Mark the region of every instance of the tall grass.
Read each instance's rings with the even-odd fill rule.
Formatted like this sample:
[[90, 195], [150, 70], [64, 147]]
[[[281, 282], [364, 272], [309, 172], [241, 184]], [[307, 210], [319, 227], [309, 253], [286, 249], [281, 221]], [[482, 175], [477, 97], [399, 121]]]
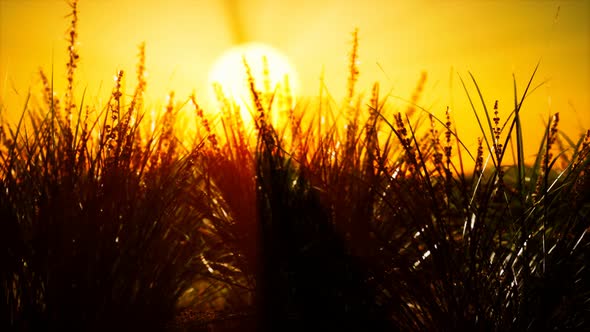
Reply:
[[[358, 46], [357, 30], [353, 34], [347, 96], [340, 106], [329, 99], [321, 86], [318, 105], [300, 103], [288, 109], [284, 123], [269, 118], [274, 104], [282, 101], [261, 91], [246, 62], [255, 128], [247, 132], [239, 108], [218, 89], [221, 116], [211, 119], [194, 96], [177, 104], [172, 92], [163, 115], [155, 116], [144, 106], [146, 45], [140, 45], [136, 88], [131, 98], [122, 95], [124, 71], [119, 71], [107, 105], [86, 105], [73, 85], [78, 54], [75, 47], [78, 14], [74, 0], [68, 43], [67, 82], [64, 104], [55, 96], [53, 83], [41, 72], [44, 98], [39, 105], [27, 101], [18, 124], [0, 123], [0, 213], [2, 249], [0, 286], [2, 320], [8, 330], [205, 330], [212, 328], [231, 330], [291, 331], [323, 327], [331, 330], [412, 331], [588, 329], [585, 316], [590, 309], [588, 225], [590, 206], [590, 131], [577, 139], [560, 132], [558, 113], [549, 118], [533, 164], [525, 164], [521, 116], [527, 98], [534, 90], [535, 69], [521, 95], [514, 82], [514, 102], [506, 116], [502, 102], [488, 103], [473, 76], [461, 81], [481, 131], [481, 137], [460, 137], [448, 107], [442, 119], [417, 105], [427, 76], [422, 76], [406, 110], [390, 108], [376, 83], [367, 102], [356, 93]], [[192, 108], [200, 128], [189, 141], [182, 138], [178, 114]], [[465, 148], [477, 142], [476, 152]]]

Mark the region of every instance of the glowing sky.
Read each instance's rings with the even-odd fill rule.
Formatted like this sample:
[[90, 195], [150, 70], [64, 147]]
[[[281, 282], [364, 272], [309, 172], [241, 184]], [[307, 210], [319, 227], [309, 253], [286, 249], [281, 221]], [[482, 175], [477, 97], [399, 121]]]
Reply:
[[[536, 82], [549, 81], [536, 91], [524, 108], [527, 127], [533, 138], [541, 135], [539, 127], [550, 112], [560, 111], [563, 127], [575, 137], [584, 128], [590, 128], [590, 1], [442, 1], [230, 0], [223, 1], [197, 0], [81, 0], [80, 4], [79, 47], [81, 57], [76, 88], [79, 95], [85, 87], [90, 100], [97, 101], [111, 90], [112, 78], [118, 68], [132, 74], [135, 70], [137, 46], [142, 40], [147, 42], [148, 95], [155, 104], [170, 90], [175, 90], [177, 96], [187, 96], [194, 90], [202, 100], [207, 96], [207, 75], [216, 58], [238, 42], [261, 42], [274, 47], [288, 57], [299, 73], [302, 95], [317, 95], [320, 72], [324, 70], [328, 89], [338, 99], [345, 92], [350, 34], [355, 27], [359, 27], [360, 51], [360, 90], [369, 92], [373, 81], [379, 80], [383, 89], [409, 99], [422, 70], [429, 73], [421, 104], [441, 115], [451, 102], [463, 131], [473, 133], [473, 119], [457, 76], [450, 81], [450, 72], [458, 73], [467, 80], [469, 70], [475, 75], [490, 107], [497, 98], [504, 116], [512, 109], [512, 73], [516, 74], [521, 91], [538, 60], [542, 61]], [[65, 0], [0, 0], [0, 102], [5, 111], [12, 114], [21, 112], [28, 89], [38, 87], [37, 69], [41, 65], [49, 74], [53, 63], [57, 88], [64, 87], [67, 20], [68, 6]], [[133, 89], [133, 77], [126, 80], [128, 90]]]

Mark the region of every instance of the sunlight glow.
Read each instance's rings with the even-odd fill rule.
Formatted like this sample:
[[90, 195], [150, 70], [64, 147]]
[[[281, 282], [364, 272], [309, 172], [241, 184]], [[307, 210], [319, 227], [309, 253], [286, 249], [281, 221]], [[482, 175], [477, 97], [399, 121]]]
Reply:
[[286, 57], [277, 50], [265, 44], [253, 43], [248, 43], [231, 48], [218, 58], [210, 71], [208, 79], [210, 88], [210, 96], [212, 100], [217, 100], [213, 86], [217, 84], [221, 87], [224, 95], [240, 107], [240, 111], [245, 123], [251, 123], [254, 110], [252, 104], [252, 97], [243, 58], [247, 62], [253, 76], [256, 89], [260, 94], [265, 109], [272, 103], [273, 119], [279, 116], [279, 112], [294, 106], [295, 99], [299, 89], [299, 82], [297, 72]]

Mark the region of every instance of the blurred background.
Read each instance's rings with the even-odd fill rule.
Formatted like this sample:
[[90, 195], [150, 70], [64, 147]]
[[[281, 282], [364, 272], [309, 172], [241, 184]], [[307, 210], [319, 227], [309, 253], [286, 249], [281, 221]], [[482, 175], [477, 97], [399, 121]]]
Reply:
[[[542, 134], [541, 127], [551, 113], [560, 112], [562, 129], [576, 139], [590, 124], [590, 1], [413, 1], [259, 0], [178, 0], [156, 1], [134, 0], [81, 0], [79, 4], [79, 52], [81, 57], [76, 78], [76, 91], [79, 99], [86, 88], [86, 102], [104, 104], [112, 88], [113, 76], [119, 68], [127, 72], [126, 84], [128, 93], [132, 93], [138, 44], [146, 42], [148, 78], [147, 102], [155, 107], [160, 107], [169, 91], [174, 90], [179, 98], [187, 98], [192, 91], [207, 105], [209, 96], [208, 74], [215, 61], [228, 49], [240, 43], [259, 42], [274, 47], [289, 59], [300, 79], [300, 99], [318, 94], [320, 74], [324, 72], [327, 88], [336, 100], [341, 100], [346, 90], [351, 33], [358, 26], [360, 73], [358, 91], [369, 94], [373, 81], [379, 81], [384, 92], [391, 91], [391, 100], [410, 99], [423, 70], [429, 75], [419, 104], [442, 116], [447, 105], [452, 107], [461, 135], [473, 135], [469, 146], [474, 147], [478, 131], [458, 75], [468, 82], [470, 70], [479, 83], [489, 108], [498, 99], [503, 120], [510, 113], [513, 103], [512, 73], [516, 75], [519, 93], [523, 91], [537, 62], [541, 65], [534, 82], [546, 82], [524, 104], [525, 130], [528, 151], [534, 154]], [[62, 96], [65, 89], [66, 35], [70, 8], [65, 0], [0, 0], [0, 102], [4, 116], [15, 117], [22, 111], [28, 91], [40, 96], [38, 68], [43, 68], [50, 75], [53, 70], [56, 89]]]

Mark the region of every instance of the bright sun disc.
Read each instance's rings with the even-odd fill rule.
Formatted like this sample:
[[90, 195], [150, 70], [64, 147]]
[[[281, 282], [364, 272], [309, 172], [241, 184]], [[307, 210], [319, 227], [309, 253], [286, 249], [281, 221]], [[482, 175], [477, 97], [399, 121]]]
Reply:
[[[256, 90], [261, 93], [263, 103], [266, 109], [272, 100], [272, 116], [275, 126], [278, 118], [282, 116], [281, 112], [293, 107], [298, 90], [298, 79], [296, 71], [285, 56], [275, 49], [267, 45], [256, 43], [249, 43], [234, 47], [225, 52], [214, 64], [209, 74], [209, 83], [211, 87], [211, 94], [212, 100], [218, 100], [213, 85], [218, 84], [222, 88], [223, 94], [239, 106], [242, 117], [247, 125], [251, 125], [253, 109], [252, 104], [252, 98], [243, 59], [245, 57], [255, 81]], [[266, 59], [267, 74], [265, 75], [264, 59]]]

